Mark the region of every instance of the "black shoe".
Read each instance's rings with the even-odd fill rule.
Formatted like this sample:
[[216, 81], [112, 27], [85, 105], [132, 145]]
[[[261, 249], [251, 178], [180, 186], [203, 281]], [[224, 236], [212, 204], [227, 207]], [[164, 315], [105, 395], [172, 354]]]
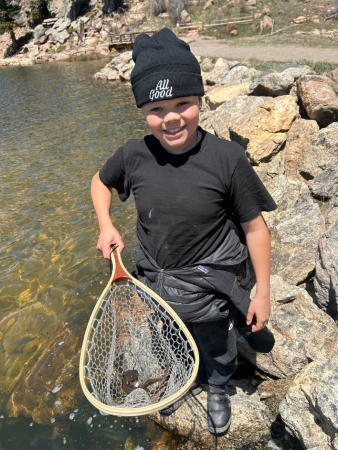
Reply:
[[166, 407], [159, 411], [160, 416], [169, 416], [175, 412], [184, 402], [190, 398], [195, 396], [202, 392], [202, 388], [198, 385], [195, 385], [181, 398], [172, 404], [167, 407]]
[[225, 432], [229, 429], [231, 421], [231, 404], [229, 395], [225, 392], [220, 394], [211, 392], [209, 391], [207, 394], [207, 420], [209, 432], [213, 434], [220, 434]]

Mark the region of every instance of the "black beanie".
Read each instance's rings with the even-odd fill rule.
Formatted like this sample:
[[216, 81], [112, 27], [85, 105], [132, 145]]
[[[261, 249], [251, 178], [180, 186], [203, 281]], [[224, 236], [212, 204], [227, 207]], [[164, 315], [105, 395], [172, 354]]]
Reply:
[[151, 37], [144, 33], [140, 34], [135, 40], [132, 55], [135, 65], [131, 73], [131, 83], [137, 106], [140, 108], [143, 104], [154, 101], [171, 99], [195, 95], [200, 96], [204, 96], [204, 90], [200, 67], [196, 58], [192, 53], [188, 44], [180, 39], [168, 28], [164, 28]]

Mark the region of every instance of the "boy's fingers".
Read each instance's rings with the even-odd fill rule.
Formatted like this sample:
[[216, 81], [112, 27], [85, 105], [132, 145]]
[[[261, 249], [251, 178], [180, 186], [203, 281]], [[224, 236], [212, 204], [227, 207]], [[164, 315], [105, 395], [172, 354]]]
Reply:
[[250, 325], [252, 321], [253, 317], [254, 314], [249, 310], [247, 315], [246, 320], [247, 325]]

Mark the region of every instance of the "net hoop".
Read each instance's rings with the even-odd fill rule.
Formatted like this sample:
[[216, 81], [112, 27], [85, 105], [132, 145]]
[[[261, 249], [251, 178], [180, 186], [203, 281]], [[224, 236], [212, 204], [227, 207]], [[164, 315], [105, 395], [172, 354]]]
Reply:
[[[102, 413], [110, 415], [125, 416], [137, 416], [146, 415], [162, 409], [172, 404], [184, 396], [194, 383], [197, 376], [199, 365], [199, 353], [195, 342], [184, 323], [170, 306], [159, 296], [153, 291], [133, 277], [125, 268], [122, 262], [118, 247], [110, 256], [112, 267], [112, 272], [108, 283], [97, 302], [94, 308], [88, 323], [84, 337], [81, 350], [79, 368], [79, 376], [82, 389], [88, 401]], [[133, 283], [148, 294], [162, 306], [177, 323], [184, 334], [194, 354], [195, 365], [188, 381], [183, 387], [174, 394], [167, 398], [156, 403], [145, 406], [132, 408], [122, 408], [109, 405], [103, 403], [95, 397], [88, 388], [85, 375], [85, 363], [90, 334], [95, 320], [108, 291], [109, 291], [116, 277], [117, 273], [120, 274], [121, 269]]]

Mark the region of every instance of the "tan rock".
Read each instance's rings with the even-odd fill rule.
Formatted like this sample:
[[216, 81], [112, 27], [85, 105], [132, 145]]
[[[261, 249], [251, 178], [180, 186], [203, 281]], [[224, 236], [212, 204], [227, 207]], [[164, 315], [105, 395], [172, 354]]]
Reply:
[[[272, 352], [265, 354], [260, 354], [253, 351], [243, 339], [239, 338], [238, 347], [239, 353], [260, 369], [279, 378], [297, 374], [307, 365], [309, 360], [315, 360], [323, 357], [330, 358], [334, 353], [335, 342], [338, 338], [338, 328], [332, 319], [314, 304], [313, 300], [305, 290], [286, 283], [279, 275], [272, 275], [271, 280], [271, 313], [268, 327], [274, 334], [276, 342]], [[254, 298], [255, 288], [250, 296]], [[312, 339], [307, 339], [310, 334]]]
[[291, 180], [284, 175], [279, 175], [268, 179], [264, 184], [276, 202], [278, 209], [272, 212], [263, 214], [270, 231], [272, 246], [271, 256], [272, 264], [272, 274], [277, 274], [290, 284], [295, 284], [303, 282], [314, 270], [318, 239], [325, 231], [325, 221], [317, 203], [315, 203], [307, 186], [305, 183]]
[[230, 133], [231, 137], [245, 147], [248, 155], [252, 163], [256, 165], [262, 162], [267, 162], [279, 151], [286, 140], [286, 132], [299, 114], [297, 105], [294, 97], [288, 96], [282, 96], [267, 101], [263, 103], [257, 108], [245, 114], [234, 122], [230, 128]]
[[262, 15], [266, 15], [270, 16], [271, 12], [270, 8], [266, 5], [265, 5], [262, 11]]
[[[271, 433], [269, 429], [271, 420], [267, 406], [261, 401], [253, 386], [247, 380], [230, 380], [228, 386], [228, 391], [231, 399], [232, 415], [232, 420], [230, 428], [226, 435], [217, 437], [217, 448], [221, 449], [240, 448], [258, 442]], [[211, 435], [207, 428], [206, 410], [207, 406], [207, 393], [203, 392], [196, 397], [188, 399], [179, 409], [170, 416], [164, 417], [160, 416], [159, 413], [152, 414], [151, 418], [167, 429], [191, 440], [204, 448], [211, 449], [215, 449], [215, 436]]]
[[273, 25], [273, 20], [268, 15], [264, 15], [263, 20], [263, 29], [266, 30], [272, 29]]
[[254, 19], [257, 20], [261, 18], [262, 17], [262, 13], [257, 13], [255, 14], [254, 15]]
[[251, 92], [249, 88], [250, 83], [243, 83], [234, 85], [226, 86], [218, 86], [209, 90], [205, 96], [205, 100], [211, 110], [215, 110], [217, 108], [226, 101], [230, 101], [236, 97], [240, 95], [246, 95]]
[[328, 77], [338, 86], [338, 69], [336, 69], [334, 70], [329, 72], [325, 75]]
[[238, 34], [238, 30], [234, 29], [236, 30], [232, 30], [230, 33], [230, 36], [236, 36]]
[[284, 161], [285, 174], [289, 179], [305, 181], [299, 172], [299, 164], [303, 161], [306, 148], [311, 146], [316, 136], [316, 134], [319, 130], [319, 127], [316, 121], [300, 119], [302, 118], [299, 118], [294, 121], [289, 130], [287, 136], [287, 141], [285, 147], [281, 153]]
[[209, 72], [213, 69], [214, 65], [212, 62], [213, 61], [209, 58], [205, 58], [201, 63], [200, 65], [203, 72]]
[[301, 99], [307, 114], [310, 118], [316, 120], [320, 126], [325, 127], [334, 122], [338, 121], [338, 86], [329, 78], [325, 76], [313, 75], [306, 75], [299, 78], [297, 82], [298, 93]]
[[294, 19], [293, 20], [294, 23], [299, 24], [304, 23], [306, 21], [306, 17], [304, 16], [300, 16]]
[[338, 413], [336, 396], [338, 391], [338, 356], [334, 356], [329, 359], [323, 358], [311, 363], [296, 377], [285, 398], [280, 405], [279, 410], [283, 421], [286, 425], [287, 431], [301, 442], [303, 448], [315, 450], [335, 450], [338, 445]]

